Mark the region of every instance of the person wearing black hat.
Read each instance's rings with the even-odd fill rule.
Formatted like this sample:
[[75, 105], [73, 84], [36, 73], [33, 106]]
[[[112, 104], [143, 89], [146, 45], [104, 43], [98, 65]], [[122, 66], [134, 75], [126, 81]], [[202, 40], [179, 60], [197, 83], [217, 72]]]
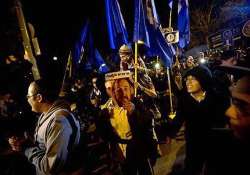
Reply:
[[212, 132], [213, 128], [224, 127], [223, 123], [218, 122], [222, 116], [227, 107], [220, 105], [225, 103], [213, 92], [213, 82], [212, 75], [209, 69], [203, 66], [198, 66], [186, 72], [184, 79], [185, 85], [178, 99], [177, 109], [176, 116], [173, 121], [173, 124], [175, 132], [179, 129], [183, 122], [185, 121], [185, 131], [186, 147], [185, 170], [185, 174], [190, 175], [197, 175], [201, 173], [206, 161], [208, 160], [210, 139], [210, 133]]

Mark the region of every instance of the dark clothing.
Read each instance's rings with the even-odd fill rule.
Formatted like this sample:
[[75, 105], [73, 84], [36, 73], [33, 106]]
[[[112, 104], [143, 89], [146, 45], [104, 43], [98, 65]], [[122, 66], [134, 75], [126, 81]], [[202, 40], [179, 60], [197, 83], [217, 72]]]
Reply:
[[185, 164], [186, 168], [186, 174], [194, 175], [200, 173], [207, 158], [207, 154], [209, 153], [209, 143], [213, 140], [209, 140], [211, 132], [214, 128], [220, 128], [224, 127], [225, 123], [221, 122], [224, 115], [223, 115], [226, 108], [223, 101], [214, 93], [208, 91], [204, 100], [200, 102], [197, 101], [190, 95], [188, 93], [182, 92], [180, 98], [178, 99], [178, 103], [177, 114], [174, 122], [179, 129], [183, 121], [185, 121], [186, 131], [185, 129], [186, 147], [186, 160]]
[[23, 155], [18, 153], [12, 152], [5, 154], [0, 154], [0, 174], [3, 175], [18, 175], [22, 174], [29, 175], [35, 175], [36, 173], [35, 168], [32, 164], [28, 162], [27, 158]]
[[248, 142], [243, 142], [235, 138], [230, 130], [223, 130], [215, 132], [211, 135], [211, 136], [214, 142], [211, 143], [211, 150], [208, 163], [207, 163], [205, 175], [220, 175], [224, 174], [229, 175], [241, 175], [250, 174], [249, 162], [250, 152], [250, 143]]
[[128, 117], [128, 121], [131, 129], [132, 137], [130, 140], [126, 140], [122, 139], [115, 133], [113, 128], [110, 122], [110, 118], [109, 113], [106, 109], [102, 111], [101, 121], [99, 123], [99, 130], [102, 134], [104, 138], [115, 143], [123, 143], [127, 144], [126, 153], [126, 157], [123, 163], [123, 167], [124, 173], [132, 175], [137, 173], [145, 175], [153, 173], [150, 171], [152, 170], [151, 163], [155, 163], [157, 154], [157, 142], [154, 136], [153, 121], [153, 116], [152, 112], [148, 111], [141, 103], [135, 103], [135, 109], [133, 113]]
[[213, 73], [215, 89], [217, 93], [219, 93], [224, 96], [230, 98], [231, 94], [229, 90], [230, 85], [231, 87], [232, 82], [231, 82], [228, 74], [223, 71], [219, 70], [214, 70]]

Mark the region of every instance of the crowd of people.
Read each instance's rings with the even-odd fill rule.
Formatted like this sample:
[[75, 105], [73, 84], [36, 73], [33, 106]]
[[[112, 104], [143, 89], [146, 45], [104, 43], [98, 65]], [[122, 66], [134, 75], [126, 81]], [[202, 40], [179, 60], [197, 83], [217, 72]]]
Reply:
[[[0, 118], [1, 122], [0, 145], [0, 174], [100, 174], [149, 175], [154, 174], [154, 167], [161, 154], [159, 143], [169, 144], [166, 140], [175, 138], [181, 127], [185, 127], [185, 155], [184, 168], [171, 173], [177, 175], [205, 175], [228, 174], [245, 174], [250, 171], [247, 165], [250, 141], [250, 68], [246, 68], [249, 63], [249, 56], [246, 56], [243, 63], [236, 59], [234, 48], [226, 48], [217, 59], [219, 63], [210, 63], [208, 59], [203, 64], [196, 60], [190, 55], [180, 61], [178, 55], [174, 58], [175, 64], [170, 68], [164, 68], [164, 66], [148, 67], [144, 58], [138, 57], [138, 63], [135, 64], [133, 51], [129, 45], [123, 45], [119, 50], [120, 63], [117, 67], [115, 72], [110, 72], [103, 75], [93, 73], [89, 76], [75, 78], [68, 89], [62, 89], [60, 84], [46, 77], [35, 81], [28, 77], [29, 73], [23, 72], [23, 74], [30, 82], [21, 84], [26, 88], [26, 101], [16, 98], [17, 94], [12, 91], [2, 91], [0, 98]], [[1, 66], [9, 65], [8, 60], [15, 62], [9, 57]], [[173, 114], [174, 108], [174, 117], [169, 117], [169, 113]], [[139, 73], [135, 75], [135, 67]], [[60, 94], [60, 90], [67, 91]], [[26, 68], [30, 68], [28, 62]], [[18, 94], [25, 97], [22, 93]]]

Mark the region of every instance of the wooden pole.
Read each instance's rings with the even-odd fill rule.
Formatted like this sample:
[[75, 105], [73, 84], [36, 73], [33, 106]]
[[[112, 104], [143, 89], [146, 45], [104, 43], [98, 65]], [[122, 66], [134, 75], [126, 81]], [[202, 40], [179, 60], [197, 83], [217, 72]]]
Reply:
[[137, 97], [137, 88], [138, 84], [137, 86], [138, 76], [137, 78], [138, 74], [138, 66], [137, 68], [138, 64], [138, 44], [139, 43], [135, 42], [135, 55], [134, 66], [135, 64], [134, 69], [135, 67], [134, 72], [135, 70], [134, 80], [135, 84], [134, 89], [134, 96]]
[[169, 92], [170, 106], [170, 112], [169, 116], [172, 120], [175, 116], [175, 113], [173, 109], [173, 105], [172, 92], [171, 86], [170, 75], [169, 67], [167, 67], [167, 72], [168, 82]]
[[60, 97], [64, 97], [66, 94], [66, 80], [67, 72], [69, 72], [68, 76], [69, 76], [70, 79], [72, 76], [72, 55], [70, 50], [68, 57], [67, 62], [65, 69], [64, 75], [61, 87], [59, 94]]
[[30, 38], [28, 33], [24, 16], [22, 9], [21, 4], [19, 0], [16, 0], [15, 3], [15, 10], [17, 17], [18, 22], [21, 33], [22, 38], [23, 42], [24, 49], [28, 56], [29, 60], [32, 64], [32, 71], [34, 79], [37, 80], [41, 78], [40, 75], [36, 61], [36, 60], [33, 53], [31, 44], [30, 43]]

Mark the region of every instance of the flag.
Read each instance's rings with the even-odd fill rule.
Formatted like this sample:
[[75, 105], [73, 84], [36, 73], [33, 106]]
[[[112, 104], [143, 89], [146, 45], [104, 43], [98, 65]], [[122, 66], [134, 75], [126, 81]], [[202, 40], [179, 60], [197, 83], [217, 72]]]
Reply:
[[83, 68], [84, 70], [97, 69], [100, 73], [104, 73], [108, 71], [109, 70], [104, 61], [101, 55], [98, 50], [94, 45], [94, 43], [92, 35], [89, 21], [88, 20], [81, 31], [80, 38], [80, 39], [76, 42], [73, 54], [72, 53], [73, 56], [74, 64], [76, 64], [76, 68], [80, 68], [83, 64]]
[[147, 18], [150, 24], [154, 26], [155, 28], [159, 27], [160, 23], [158, 17], [158, 16], [155, 5], [154, 0], [146, 0], [146, 4]]
[[151, 44], [149, 49], [147, 51], [146, 55], [150, 57], [157, 56], [159, 56], [166, 67], [170, 67], [172, 65], [173, 61], [173, 57], [175, 54], [175, 50], [172, 44], [168, 44], [165, 39], [159, 28], [155, 29], [153, 26], [149, 26], [150, 44]]
[[88, 48], [87, 59], [87, 64], [90, 64], [92, 68], [94, 68], [98, 70], [100, 74], [101, 73], [105, 73], [109, 71], [109, 69], [106, 64], [104, 60], [98, 50], [94, 45], [93, 37], [91, 32], [90, 31], [88, 37], [88, 42], [87, 44]]
[[73, 56], [74, 64], [76, 65], [80, 64], [81, 60], [82, 62], [83, 55], [85, 51], [85, 45], [87, 37], [89, 30], [89, 21], [87, 21], [85, 25], [83, 27], [80, 34], [80, 38], [79, 41], [76, 42], [74, 49]]
[[173, 7], [173, 0], [169, 0], [169, 3], [168, 3], [171, 10]]
[[179, 46], [182, 48], [186, 47], [189, 44], [190, 40], [190, 26], [189, 13], [189, 9], [188, 0], [179, 0], [178, 7], [178, 21], [179, 39]]
[[105, 4], [106, 16], [108, 31], [110, 48], [113, 49], [119, 49], [121, 45], [126, 44], [128, 44], [128, 36], [125, 24], [120, 8], [119, 4], [117, 0], [105, 0]]
[[135, 0], [135, 4], [134, 35], [134, 42], [140, 40], [144, 41], [145, 46], [146, 46], [145, 50], [146, 50], [145, 56], [153, 57], [155, 56], [159, 56], [162, 60], [165, 66], [170, 67], [172, 64], [172, 58], [174, 54], [174, 50], [172, 46], [173, 45], [168, 44], [165, 39], [160, 29], [160, 24], [155, 6], [154, 0], [145, 0], [145, 2], [143, 5], [142, 0]]
[[150, 47], [149, 36], [147, 27], [146, 22], [146, 17], [142, 0], [136, 0], [133, 2], [135, 2], [134, 19], [134, 27], [133, 38], [133, 42], [135, 42], [142, 41], [146, 46]]

